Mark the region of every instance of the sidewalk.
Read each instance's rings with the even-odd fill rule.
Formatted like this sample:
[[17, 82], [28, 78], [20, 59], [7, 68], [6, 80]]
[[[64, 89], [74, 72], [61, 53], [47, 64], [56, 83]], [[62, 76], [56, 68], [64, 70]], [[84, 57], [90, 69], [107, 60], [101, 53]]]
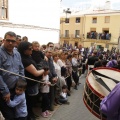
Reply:
[[83, 100], [84, 84], [86, 79], [84, 74], [80, 79], [81, 84], [78, 86], [78, 90], [75, 90], [73, 89], [70, 97], [68, 98], [70, 102], [70, 105], [61, 105], [58, 110], [57, 108], [56, 110], [52, 116], [51, 116], [50, 120], [98, 120], [98, 118], [97, 118], [88, 110], [84, 104]]
[[50, 111], [52, 114], [47, 118], [43, 118], [41, 115], [41, 111], [40, 107], [36, 107], [34, 110], [35, 114], [39, 115], [39, 118], [35, 120], [51, 120], [51, 118], [55, 113], [60, 106], [61, 105], [57, 105], [56, 107], [55, 105], [55, 110], [54, 111]]

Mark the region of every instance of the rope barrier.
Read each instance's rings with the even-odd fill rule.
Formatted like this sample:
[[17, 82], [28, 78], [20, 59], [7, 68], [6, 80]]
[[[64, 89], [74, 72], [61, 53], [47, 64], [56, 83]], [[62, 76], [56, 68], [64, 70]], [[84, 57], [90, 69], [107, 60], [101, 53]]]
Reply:
[[[0, 68], [0, 70], [4, 71], [5, 72], [10, 73], [17, 76], [30, 80], [36, 82], [44, 84], [46, 84], [46, 82], [38, 81], [34, 79], [24, 76], [17, 74], [13, 72], [11, 72], [7, 70]], [[50, 84], [50, 86], [55, 86], [56, 84], [55, 82], [54, 84]]]

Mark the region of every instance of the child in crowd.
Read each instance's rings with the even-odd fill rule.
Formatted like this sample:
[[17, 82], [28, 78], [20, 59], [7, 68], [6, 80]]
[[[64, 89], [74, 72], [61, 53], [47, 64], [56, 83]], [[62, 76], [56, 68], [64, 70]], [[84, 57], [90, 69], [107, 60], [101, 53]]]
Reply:
[[48, 111], [49, 109], [50, 104], [49, 99], [49, 92], [51, 83], [49, 81], [49, 75], [48, 77], [49, 72], [49, 68], [47, 67], [44, 68], [45, 71], [43, 75], [43, 82], [44, 82], [46, 83], [41, 85], [42, 101], [42, 114], [41, 115], [46, 118], [49, 117], [47, 116], [52, 114]]
[[28, 115], [27, 111], [26, 100], [25, 95], [25, 91], [27, 84], [25, 80], [21, 80], [21, 79], [17, 81], [15, 89], [15, 95], [12, 101], [11, 99], [7, 104], [9, 107], [14, 107], [15, 109], [15, 120], [27, 120], [27, 113]]
[[67, 93], [68, 89], [66, 85], [63, 85], [62, 87], [62, 91], [60, 95], [59, 101], [64, 104], [71, 104], [68, 102]]
[[43, 66], [47, 66], [45, 65], [46, 63], [47, 58], [46, 57], [42, 51], [40, 51], [40, 45], [37, 41], [33, 41], [32, 44], [33, 51], [32, 52], [32, 59], [36, 62], [38, 69], [41, 69], [45, 67]]
[[40, 52], [40, 45], [37, 41], [33, 41], [32, 44], [33, 51], [32, 52], [32, 56], [36, 63], [39, 63], [41, 59], [44, 59], [44, 54], [43, 54], [41, 50]]

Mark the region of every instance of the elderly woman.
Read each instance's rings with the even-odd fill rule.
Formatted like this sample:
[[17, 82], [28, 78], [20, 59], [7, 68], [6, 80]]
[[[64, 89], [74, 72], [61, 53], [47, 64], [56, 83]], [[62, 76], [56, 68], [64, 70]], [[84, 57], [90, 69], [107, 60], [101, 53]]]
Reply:
[[59, 58], [57, 62], [58, 63], [60, 67], [66, 67], [66, 62], [65, 64], [68, 53], [66, 52], [60, 52], [59, 54]]
[[[32, 44], [28, 42], [24, 41], [26, 42], [21, 42], [18, 47], [18, 51], [20, 52], [22, 60], [23, 65], [25, 69], [25, 76], [39, 81], [41, 78], [42, 80], [42, 75], [44, 72], [44, 70], [43, 69], [39, 70], [38, 69], [36, 64], [32, 58], [31, 56], [32, 52]], [[33, 106], [35, 103], [36, 95], [39, 93], [38, 88], [39, 83], [37, 82], [36, 82], [26, 79], [27, 81], [26, 97], [28, 112], [28, 120], [31, 120], [31, 118], [35, 120], [35, 116], [32, 110]]]
[[58, 53], [53, 53], [53, 62], [55, 69], [55, 71], [58, 77], [57, 85], [60, 89], [60, 91], [59, 90], [57, 94], [56, 92], [56, 97], [55, 102], [58, 104], [62, 104], [58, 101], [59, 95], [59, 93], [62, 89], [62, 86], [65, 85], [66, 85], [65, 79], [64, 76], [61, 76], [61, 68], [57, 62], [59, 58], [58, 55]]
[[58, 76], [60, 84], [61, 89], [63, 85], [66, 85], [65, 79], [62, 75], [61, 77], [61, 68], [59, 64], [57, 62], [59, 58], [58, 55], [58, 53], [53, 53], [53, 62], [57, 76]]

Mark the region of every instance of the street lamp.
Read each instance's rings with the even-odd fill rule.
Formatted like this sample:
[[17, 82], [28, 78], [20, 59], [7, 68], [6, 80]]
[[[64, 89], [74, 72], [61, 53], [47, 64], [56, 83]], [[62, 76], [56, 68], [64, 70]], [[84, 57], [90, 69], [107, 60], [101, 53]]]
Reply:
[[66, 15], [65, 20], [63, 20], [63, 17], [61, 21], [60, 19], [60, 24], [62, 24], [61, 29], [62, 27], [61, 33], [62, 31], [62, 35], [63, 33], [63, 23], [69, 23], [69, 20], [67, 15], [70, 14], [71, 14], [70, 8], [68, 8], [65, 10], [64, 8], [63, 13], [67, 14]]
[[68, 10], [63, 10], [64, 13], [66, 13], [66, 17], [65, 22], [68, 23], [68, 21], [67, 14], [71, 14], [71, 12], [69, 8], [66, 9]]
[[63, 20], [60, 21], [60, 24], [64, 22], [68, 23], [66, 22], [68, 22], [68, 18], [67, 14], [72, 14], [71, 13], [70, 8], [66, 8], [68, 9], [66, 11], [64, 8], [63, 13], [65, 13], [66, 15], [65, 21]]

